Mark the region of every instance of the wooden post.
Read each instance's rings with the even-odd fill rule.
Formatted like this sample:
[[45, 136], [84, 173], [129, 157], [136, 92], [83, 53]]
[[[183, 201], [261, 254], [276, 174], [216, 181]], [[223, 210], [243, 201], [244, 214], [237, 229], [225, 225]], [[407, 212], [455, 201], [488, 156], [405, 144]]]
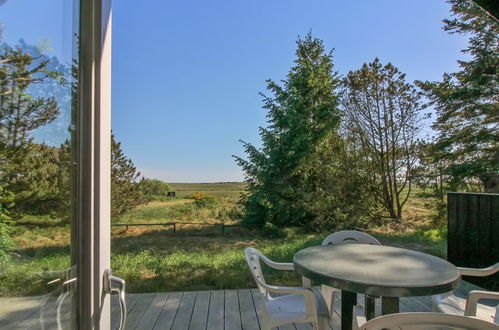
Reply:
[[173, 226], [173, 230], [175, 234], [176, 232], [176, 224], [174, 221]]
[[224, 223], [221, 224], [222, 228], [222, 236], [224, 236], [225, 228], [225, 227]]

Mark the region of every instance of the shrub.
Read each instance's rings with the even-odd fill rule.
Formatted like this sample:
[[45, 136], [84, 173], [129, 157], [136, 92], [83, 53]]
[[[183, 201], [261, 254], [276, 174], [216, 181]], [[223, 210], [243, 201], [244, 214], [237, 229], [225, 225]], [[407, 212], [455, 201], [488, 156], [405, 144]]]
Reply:
[[167, 194], [170, 189], [169, 185], [161, 180], [145, 178], [140, 181], [141, 188], [146, 195], [150, 196], [150, 199], [155, 200], [162, 200], [167, 197]]
[[262, 233], [265, 237], [272, 238], [283, 238], [287, 236], [285, 231], [282, 229], [269, 222], [266, 222], [262, 229]]
[[13, 247], [13, 243], [10, 237], [10, 226], [13, 222], [9, 216], [9, 212], [8, 209], [12, 207], [13, 203], [14, 195], [10, 192], [6, 190], [0, 185], [0, 264], [8, 260], [9, 258], [8, 250]]
[[197, 192], [192, 195], [192, 197], [195, 201], [196, 206], [200, 208], [204, 208], [211, 209], [215, 208], [221, 205], [221, 200], [215, 196], [199, 193], [201, 192]]

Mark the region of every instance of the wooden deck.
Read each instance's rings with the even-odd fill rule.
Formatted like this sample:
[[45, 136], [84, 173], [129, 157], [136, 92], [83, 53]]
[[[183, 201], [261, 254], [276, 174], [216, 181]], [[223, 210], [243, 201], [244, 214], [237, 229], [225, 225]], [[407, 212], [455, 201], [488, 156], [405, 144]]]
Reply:
[[[241, 329], [258, 330], [261, 318], [259, 307], [263, 296], [255, 289], [202, 291], [182, 292], [167, 292], [132, 294], [127, 294], [127, 320], [126, 329], [174, 329], [197, 330], [201, 329], [210, 330], [236, 330]], [[45, 329], [57, 328], [56, 317], [56, 298], [48, 299], [42, 296], [22, 298], [0, 298], [0, 329], [42, 329], [42, 321]], [[431, 297], [426, 297], [400, 298], [400, 312], [414, 312], [431, 311]], [[339, 314], [341, 298], [338, 293], [334, 308], [336, 313], [331, 323], [331, 329], [341, 329], [341, 318]], [[112, 328], [116, 330], [119, 320], [119, 309], [116, 297], [112, 298]], [[309, 324], [290, 324], [279, 328], [279, 330], [295, 330], [312, 329]], [[473, 286], [465, 282], [461, 290], [469, 291]], [[380, 315], [381, 307], [377, 298], [376, 305], [376, 314]], [[358, 295], [358, 304], [362, 306], [364, 299], [363, 295]], [[59, 314], [63, 317], [70, 314], [63, 310]], [[69, 309], [69, 304], [65, 304], [62, 308]]]

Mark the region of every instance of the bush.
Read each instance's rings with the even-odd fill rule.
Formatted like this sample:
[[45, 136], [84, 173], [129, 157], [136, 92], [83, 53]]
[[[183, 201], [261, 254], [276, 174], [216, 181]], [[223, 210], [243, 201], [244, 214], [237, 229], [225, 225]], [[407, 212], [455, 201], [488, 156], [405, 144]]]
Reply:
[[8, 250], [13, 247], [13, 243], [10, 237], [10, 226], [13, 222], [9, 216], [9, 212], [8, 209], [12, 207], [13, 203], [14, 195], [0, 186], [0, 264], [1, 264], [9, 259]]
[[284, 238], [287, 236], [285, 231], [282, 229], [269, 222], [266, 222], [262, 229], [262, 233], [265, 237], [272, 238]]
[[145, 178], [140, 181], [141, 188], [146, 195], [150, 196], [150, 199], [155, 200], [162, 200], [167, 197], [167, 193], [169, 192], [170, 188], [168, 184], [160, 180], [154, 179]]
[[192, 195], [192, 197], [195, 201], [196, 206], [200, 208], [214, 209], [215, 208], [221, 205], [221, 201], [220, 198], [215, 197], [215, 196], [203, 194], [199, 192], [197, 192]]

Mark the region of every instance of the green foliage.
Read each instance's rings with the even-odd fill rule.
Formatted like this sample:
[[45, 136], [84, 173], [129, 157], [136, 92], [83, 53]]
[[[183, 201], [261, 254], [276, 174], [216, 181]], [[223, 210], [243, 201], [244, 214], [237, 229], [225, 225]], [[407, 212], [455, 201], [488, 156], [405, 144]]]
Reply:
[[308, 188], [321, 186], [322, 178], [316, 173], [320, 166], [317, 162], [318, 150], [338, 127], [340, 119], [335, 91], [340, 82], [333, 71], [332, 53], [325, 53], [322, 41], [315, 38], [309, 33], [305, 39], [298, 39], [295, 63], [281, 85], [269, 79], [267, 89], [274, 95], [270, 97], [264, 96], [264, 109], [267, 110], [268, 127], [259, 129], [263, 147], [259, 149], [248, 143], [242, 141], [248, 160], [234, 156], [238, 164], [244, 170], [248, 193], [243, 199], [246, 210], [245, 221], [263, 225], [268, 221], [278, 226], [291, 225], [309, 225], [320, 215], [307, 202], [315, 199], [315, 191]]
[[68, 269], [70, 260], [68, 254], [54, 254], [52, 255], [35, 258], [27, 260], [13, 260], [3, 265], [2, 273], [0, 271], [0, 296], [21, 295], [37, 295], [51, 292], [56, 288], [48, 283], [53, 280], [61, 277], [61, 272], [55, 271], [47, 271], [56, 269], [61, 270]]
[[142, 182], [137, 181], [141, 174], [136, 169], [131, 159], [125, 155], [121, 148], [121, 143], [116, 141], [114, 135], [112, 135], [111, 166], [111, 212], [112, 220], [115, 221], [121, 217], [122, 215], [138, 206], [146, 203], [152, 200], [152, 196], [145, 191], [142, 186]]
[[59, 109], [54, 96], [48, 97], [34, 97], [29, 93], [33, 88], [52, 81], [56, 84], [60, 84], [62, 80], [62, 73], [49, 71], [48, 66], [51, 61], [44, 56], [36, 57], [19, 48], [13, 49], [3, 44], [0, 51], [0, 164], [2, 169], [0, 173], [0, 184], [15, 195], [15, 207], [12, 211], [16, 217], [25, 212], [38, 212], [41, 207], [47, 210], [53, 210], [57, 202], [52, 203], [59, 192], [57, 182], [59, 173], [58, 160], [58, 149], [34, 143], [30, 133], [34, 130], [53, 121], [59, 114]]
[[453, 73], [445, 73], [441, 82], [419, 82], [419, 86], [425, 91], [431, 105], [436, 109], [437, 118], [432, 127], [438, 134], [432, 149], [433, 161], [448, 178], [447, 183], [453, 190], [479, 179], [485, 191], [492, 192], [499, 192], [499, 100], [499, 46], [497, 39], [499, 32], [499, 22], [486, 13], [472, 1], [449, 0], [454, 18], [444, 19], [444, 29], [450, 33], [469, 35], [469, 46], [462, 51], [472, 58], [468, 61], [459, 61], [460, 71]]
[[28, 148], [26, 153], [20, 160], [15, 162], [15, 168], [10, 169], [10, 172], [16, 174], [16, 178], [10, 181], [9, 188], [16, 193], [15, 202], [16, 206], [13, 211], [13, 215], [18, 218], [25, 214], [47, 214], [52, 216], [63, 217], [68, 221], [70, 197], [70, 172], [71, 157], [69, 147], [66, 141], [60, 148], [39, 144], [31, 143]]
[[13, 222], [9, 216], [9, 210], [13, 205], [14, 195], [0, 186], [0, 266], [4, 263], [9, 260], [8, 250], [12, 248], [13, 246], [12, 240], [10, 236], [10, 226]]
[[193, 196], [194, 201], [195, 199], [195, 205], [200, 208], [204, 208], [211, 209], [215, 208], [221, 205], [221, 201], [218, 197], [206, 194], [202, 194], [198, 192], [196, 192]]
[[263, 235], [268, 238], [284, 238], [287, 236], [285, 231], [283, 229], [276, 226], [269, 222], [266, 222], [264, 226], [263, 226], [261, 230], [262, 234]]
[[142, 189], [145, 195], [150, 196], [151, 200], [162, 200], [167, 197], [167, 193], [171, 190], [168, 184], [160, 180], [156, 179], [143, 178], [140, 182], [141, 189]]

